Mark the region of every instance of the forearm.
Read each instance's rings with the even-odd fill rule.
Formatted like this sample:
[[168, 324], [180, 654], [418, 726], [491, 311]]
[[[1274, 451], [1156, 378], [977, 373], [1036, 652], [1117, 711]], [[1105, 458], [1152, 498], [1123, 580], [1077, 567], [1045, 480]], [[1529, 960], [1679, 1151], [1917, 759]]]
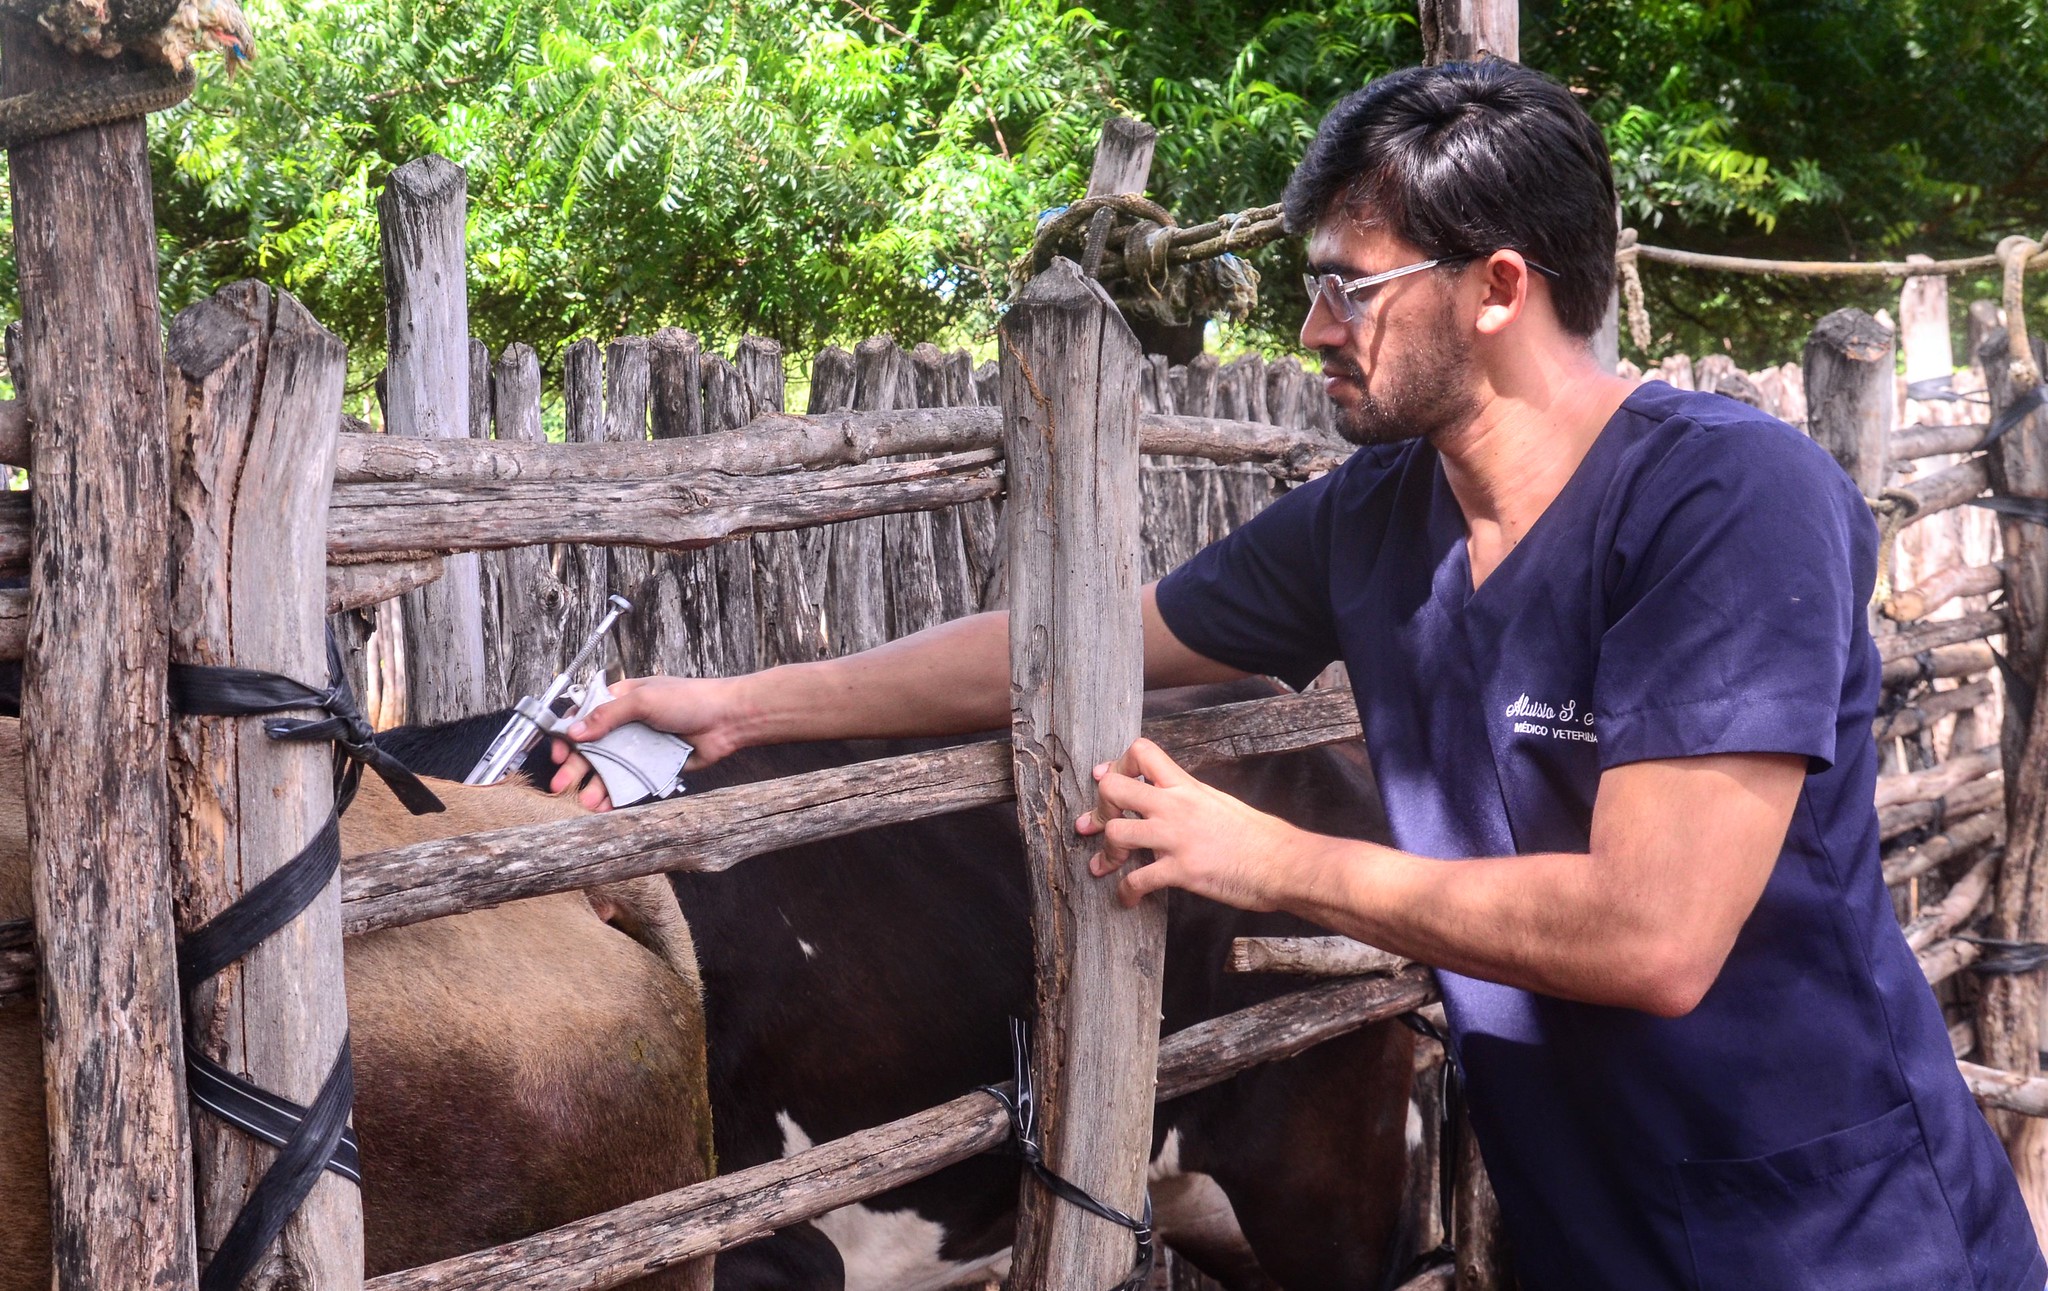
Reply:
[[949, 735], [1006, 727], [1010, 718], [1007, 614], [999, 611], [953, 620], [859, 653], [829, 660], [781, 666], [735, 679], [744, 713], [739, 733], [742, 744], [753, 745], [809, 740]]
[[1551, 854], [1445, 861], [1415, 856], [1378, 845], [1304, 834], [1297, 882], [1281, 898], [1282, 907], [1303, 918], [1401, 955], [1458, 973], [1566, 999], [1674, 1015], [1687, 1011], [1712, 981], [1718, 960], [1703, 974], [1695, 946], [1668, 933], [1669, 921], [1658, 903], [1617, 884], [1615, 873], [1590, 854]]
[[[1006, 727], [1010, 719], [1010, 665], [1007, 611], [993, 611], [943, 623], [876, 648], [831, 660], [782, 666], [733, 680], [744, 716], [739, 731], [740, 743], [752, 745], [819, 739], [954, 735]], [[1162, 622], [1150, 584], [1142, 590], [1146, 687], [1153, 688], [1216, 681], [1244, 675], [1186, 649]]]

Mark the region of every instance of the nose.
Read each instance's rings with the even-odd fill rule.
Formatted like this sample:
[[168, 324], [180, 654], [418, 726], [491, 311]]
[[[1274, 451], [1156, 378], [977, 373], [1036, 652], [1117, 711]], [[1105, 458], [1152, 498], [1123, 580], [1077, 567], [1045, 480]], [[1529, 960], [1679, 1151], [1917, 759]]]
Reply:
[[1334, 316], [1334, 312], [1313, 297], [1311, 304], [1300, 330], [1299, 341], [1304, 350], [1319, 351], [1344, 348], [1350, 338], [1350, 329], [1342, 320]]

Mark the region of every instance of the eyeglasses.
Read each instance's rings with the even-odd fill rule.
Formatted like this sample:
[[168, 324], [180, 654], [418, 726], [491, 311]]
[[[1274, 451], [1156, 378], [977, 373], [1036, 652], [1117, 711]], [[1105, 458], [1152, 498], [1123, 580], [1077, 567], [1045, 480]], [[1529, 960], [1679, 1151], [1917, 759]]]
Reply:
[[[1451, 265], [1477, 258], [1477, 252], [1434, 258], [1346, 281], [1334, 273], [1304, 274], [1303, 281], [1310, 303], [1310, 314], [1319, 303], [1329, 310], [1332, 316], [1347, 325], [1355, 325], [1362, 316], [1363, 295], [1389, 281], [1437, 267]], [[1525, 262], [1532, 269], [1552, 279], [1559, 279], [1562, 275], [1525, 257]]]

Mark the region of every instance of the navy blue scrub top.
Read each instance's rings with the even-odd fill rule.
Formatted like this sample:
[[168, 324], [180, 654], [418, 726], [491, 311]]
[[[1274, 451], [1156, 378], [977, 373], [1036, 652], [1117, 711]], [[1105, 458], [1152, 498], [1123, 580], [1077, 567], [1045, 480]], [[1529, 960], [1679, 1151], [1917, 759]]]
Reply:
[[1302, 686], [1332, 660], [1346, 661], [1397, 847], [1440, 859], [1586, 850], [1600, 772], [1633, 761], [1736, 752], [1804, 754], [1809, 770], [1778, 864], [1714, 986], [1684, 1018], [1571, 1002], [1450, 973], [1439, 974], [1474, 1123], [1527, 1291], [1621, 1288], [2039, 1291], [2048, 1275], [2005, 1155], [1960, 1079], [1940, 1012], [1902, 935], [1881, 877], [1872, 730], [1881, 670], [1865, 617], [1875, 578], [1876, 532], [1869, 508], [1834, 460], [1795, 430], [1733, 400], [1647, 383], [1629, 395], [1550, 507], [1477, 591], [1471, 586], [1463, 518], [1433, 449], [1419, 441], [1362, 449], [1337, 470], [1295, 490], [1162, 581], [1157, 604], [1176, 637], [1201, 655]]

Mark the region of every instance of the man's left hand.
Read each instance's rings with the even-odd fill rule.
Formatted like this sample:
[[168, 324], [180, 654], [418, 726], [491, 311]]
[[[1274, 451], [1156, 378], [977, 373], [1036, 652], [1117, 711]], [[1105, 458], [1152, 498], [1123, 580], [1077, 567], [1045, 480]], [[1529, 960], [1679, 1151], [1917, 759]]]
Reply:
[[1155, 860], [1128, 870], [1119, 884], [1119, 899], [1128, 907], [1160, 888], [1177, 887], [1244, 910], [1266, 911], [1278, 908], [1286, 894], [1299, 886], [1315, 837], [1195, 779], [1149, 739], [1140, 738], [1115, 762], [1095, 766], [1100, 807], [1076, 821], [1078, 833], [1103, 837], [1103, 850], [1090, 859], [1091, 872], [1102, 878], [1131, 863], [1139, 850], [1150, 850]]

